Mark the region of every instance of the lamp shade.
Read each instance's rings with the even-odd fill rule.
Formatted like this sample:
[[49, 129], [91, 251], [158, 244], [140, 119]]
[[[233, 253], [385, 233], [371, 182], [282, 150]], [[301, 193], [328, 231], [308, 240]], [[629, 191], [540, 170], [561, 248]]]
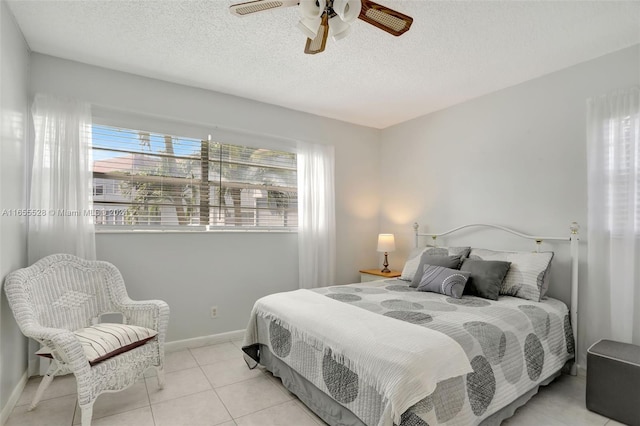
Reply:
[[378, 242], [377, 251], [380, 252], [390, 252], [395, 251], [395, 242], [393, 234], [379, 234], [378, 238]]
[[316, 18], [311, 19], [307, 18], [303, 18], [298, 22], [298, 27], [303, 33], [308, 38], [314, 40], [317, 36], [317, 34], [321, 24], [321, 18]]
[[362, 4], [361, 0], [334, 0], [332, 7], [341, 20], [347, 23], [353, 22], [356, 18], [360, 15], [361, 11]]
[[348, 35], [351, 29], [350, 24], [341, 20], [337, 15], [329, 19], [329, 32], [330, 36], [332, 36], [335, 41], [342, 39]]
[[301, 0], [299, 6], [299, 12], [302, 17], [310, 19], [320, 18], [324, 12], [326, 7], [326, 0]]

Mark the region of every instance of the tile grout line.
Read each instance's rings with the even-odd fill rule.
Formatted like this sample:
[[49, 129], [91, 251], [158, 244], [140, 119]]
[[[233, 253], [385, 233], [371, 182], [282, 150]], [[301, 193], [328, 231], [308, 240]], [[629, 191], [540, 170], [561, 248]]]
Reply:
[[[281, 379], [273, 375], [268, 375], [265, 370], [264, 372], [269, 380], [276, 383], [278, 389], [286, 396], [289, 397], [293, 394], [293, 398], [286, 402], [294, 401], [296, 404], [300, 404], [304, 405], [304, 403], [298, 398], [296, 394], [292, 392], [283, 384]], [[321, 426], [314, 417], [305, 410], [306, 409], [301, 408], [305, 415], [306, 415], [315, 423]], [[306, 407], [311, 411], [313, 410]]]
[[[193, 367], [186, 367], [175, 369], [177, 370], [167, 371], [165, 367], [165, 375], [167, 374], [185, 370], [192, 368], [195, 368], [195, 366], [191, 366]], [[190, 348], [185, 348], [185, 349], [178, 351], [172, 352], [174, 353], [178, 352], [187, 351], [192, 358], [196, 364], [196, 366], [200, 366], [199, 365], [197, 361], [191, 352]], [[144, 375], [143, 377], [146, 379], [149, 378], [153, 378], [157, 377], [157, 370], [156, 372], [154, 368], [154, 374], [149, 376]], [[166, 352], [165, 354], [165, 359], [166, 357]], [[166, 363], [165, 366], [166, 368]]]
[[[41, 404], [44, 402], [54, 401], [59, 399], [68, 398], [74, 396], [75, 396], [75, 402], [73, 410], [73, 416], [71, 422], [71, 426], [73, 426], [73, 421], [75, 417], [75, 413], [77, 406], [77, 393], [76, 395], [72, 394], [66, 394], [68, 395], [64, 395], [58, 396], [44, 400], [39, 401], [38, 405], [35, 409], [31, 411], [27, 410], [26, 412], [32, 412], [32, 413], [39, 409], [41, 409]], [[23, 404], [20, 406], [15, 407], [12, 411], [9, 416], [10, 417], [13, 415], [16, 410], [16, 408], [23, 407], [30, 404], [31, 402], [28, 404]], [[7, 418], [8, 422], [9, 418]]]
[[77, 395], [76, 396], [76, 397], [73, 410], [73, 414], [71, 420], [71, 426], [74, 426], [74, 422], [77, 410], [78, 410], [79, 403]]
[[294, 396], [294, 400], [299, 400], [296, 395], [292, 392], [288, 390], [284, 384], [282, 382], [281, 378], [277, 377], [271, 373], [271, 375], [267, 374], [266, 370], [263, 372], [271, 382], [275, 384], [279, 391], [285, 395], [285, 396], [289, 397], [292, 395]]
[[[146, 392], [149, 405], [149, 408], [151, 413], [152, 419], [154, 426], [156, 426], [156, 422], [151, 402], [151, 400], [149, 392], [149, 388], [147, 382], [147, 378], [143, 377]], [[157, 382], [157, 369], [155, 379]], [[164, 366], [163, 364], [163, 368], [164, 370]], [[166, 371], [165, 374], [166, 376]]]
[[[92, 424], [94, 420], [103, 419], [109, 417], [126, 413], [144, 408], [145, 408], [143, 405], [142, 407], [138, 407], [115, 413], [106, 415], [99, 417], [95, 417], [95, 413], [91, 418]], [[76, 396], [76, 404], [74, 407], [74, 415], [72, 421], [72, 426], [74, 426], [74, 422], [76, 413], [77, 411], [81, 417], [81, 409], [79, 412], [79, 405], [78, 400]], [[143, 378], [148, 399], [150, 400], [146, 384], [146, 380]], [[105, 392], [100, 395], [102, 395], [113, 392]], [[123, 391], [117, 391], [118, 393]], [[82, 425], [79, 422], [78, 425]], [[149, 408], [151, 408], [150, 405], [149, 403]], [[128, 389], [132, 386], [129, 387]]]
[[202, 365], [200, 365], [195, 357], [191, 352], [191, 350], [189, 347], [189, 351], [196, 362], [199, 368], [207, 381], [211, 387], [211, 389], [214, 393], [223, 406], [225, 410], [229, 416], [232, 420], [233, 422], [233, 417], [230, 412], [226, 405], [218, 393], [206, 374], [202, 368]]
[[[93, 424], [94, 420], [104, 419], [110, 417], [127, 413], [145, 408], [146, 407], [139, 407], [135, 408], [132, 408], [124, 411], [106, 415], [100, 417], [96, 417], [92, 416], [92, 422]], [[81, 423], [76, 424], [81, 426]], [[74, 420], [75, 418], [75, 412], [74, 414]], [[77, 412], [77, 408], [76, 406], [76, 410]]]
[[254, 415], [263, 411], [267, 410], [289, 403], [294, 402], [295, 405], [295, 400], [289, 400], [262, 409], [249, 413], [233, 418], [234, 423], [236, 419], [241, 419], [241, 418], [249, 416]]
[[[75, 385], [73, 392], [53, 397], [46, 397], [47, 392], [51, 392], [51, 387], [52, 383], [40, 400], [39, 403], [49, 400], [59, 398], [64, 396], [68, 396], [77, 395], [77, 388]], [[32, 397], [24, 403], [21, 404], [17, 403], [21, 400], [26, 389], [26, 384], [25, 387], [20, 395], [19, 399], [14, 408], [21, 407], [26, 405], [30, 405], [32, 401], [35, 394], [34, 390]], [[56, 376], [58, 379], [58, 383], [62, 379], [68, 375], [63, 375], [65, 376]], [[42, 378], [41, 376], [39, 381], [38, 379], [38, 386], [35, 386], [36, 390], [39, 385]], [[69, 375], [74, 376], [71, 372]], [[30, 384], [28, 380], [27, 385]], [[36, 377], [35, 375], [31, 377]]]
[[[274, 384], [265, 371], [261, 371], [261, 376], [251, 378], [228, 384], [215, 388], [207, 376], [202, 369], [203, 366], [216, 364], [216, 363], [201, 365], [198, 362], [198, 367], [201, 369], [207, 380], [211, 386], [216, 395], [221, 402], [234, 423], [237, 425], [238, 424], [234, 421], [239, 418], [254, 414], [261, 411], [293, 401], [296, 399], [290, 399], [279, 404], [276, 404], [272, 406], [246, 414], [242, 416], [235, 417], [231, 414], [223, 400], [218, 393], [217, 389], [261, 378], [265, 378], [270, 383]], [[280, 388], [276, 386], [277, 389], [286, 396], [290, 396], [283, 392]], [[225, 362], [223, 359], [220, 363]], [[237, 349], [241, 351], [240, 347]], [[232, 342], [228, 342], [232, 344]]]
[[[307, 409], [301, 408], [304, 413], [315, 423], [319, 426], [321, 426], [326, 425], [322, 419], [316, 414], [299, 399], [297, 399], [296, 402], [298, 404], [302, 404]], [[323, 424], [322, 425], [317, 421], [319, 420], [323, 422]], [[307, 410], [312, 411], [310, 412], [314, 414], [313, 415], [308, 412]]]

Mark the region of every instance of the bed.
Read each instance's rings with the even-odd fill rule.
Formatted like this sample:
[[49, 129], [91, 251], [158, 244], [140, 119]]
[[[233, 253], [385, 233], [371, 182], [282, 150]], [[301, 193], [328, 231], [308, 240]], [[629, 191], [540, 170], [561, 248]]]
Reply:
[[[329, 425], [386, 426], [465, 425], [498, 425], [535, 394], [541, 385], [546, 385], [565, 370], [574, 372], [576, 321], [577, 304], [572, 301], [577, 295], [577, 226], [573, 226], [569, 237], [535, 237], [492, 225], [469, 225], [439, 234], [419, 234], [416, 227], [416, 246], [419, 237], [428, 236], [435, 242], [436, 238], [472, 226], [491, 226], [535, 241], [539, 248], [542, 240], [571, 241], [572, 310], [560, 301], [545, 296], [539, 300], [503, 295], [496, 300], [467, 295], [458, 298], [445, 294], [416, 290], [407, 280], [393, 279], [299, 291], [275, 296], [273, 304], [256, 302], [243, 347], [249, 367], [261, 364], [282, 380], [284, 385]], [[396, 346], [395, 338], [429, 346], [441, 337], [452, 343], [415, 356], [422, 349], [415, 346], [406, 351], [407, 363], [391, 361], [396, 354], [383, 351]], [[433, 384], [422, 387], [412, 387], [421, 371]], [[390, 376], [391, 387], [385, 387], [376, 375]], [[398, 400], [392, 386], [401, 390], [413, 389]], [[465, 361], [453, 361], [458, 354], [448, 349], [457, 349]], [[370, 330], [380, 330], [380, 336], [367, 336]], [[460, 364], [458, 370], [448, 364]], [[396, 379], [402, 373], [410, 377]]]

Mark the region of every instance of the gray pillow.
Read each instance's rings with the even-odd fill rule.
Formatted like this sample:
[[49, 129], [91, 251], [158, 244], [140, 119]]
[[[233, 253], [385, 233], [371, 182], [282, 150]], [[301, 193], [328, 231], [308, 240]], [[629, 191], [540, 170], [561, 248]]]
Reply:
[[421, 257], [420, 262], [412, 281], [409, 287], [417, 288], [423, 275], [424, 269], [424, 265], [442, 266], [447, 268], [454, 269], [459, 269], [461, 261], [461, 256], [449, 256], [431, 255], [427, 253], [429, 252], [424, 252]]
[[469, 255], [471, 248], [469, 247], [440, 247], [426, 246], [428, 247], [415, 248], [413, 249], [407, 259], [401, 275], [399, 278], [406, 281], [412, 281], [416, 273], [417, 273], [421, 255], [426, 252], [428, 255], [447, 256], [452, 256], [459, 255], [463, 259]]
[[433, 292], [447, 295], [458, 299], [462, 297], [465, 286], [469, 277], [470, 273], [438, 266], [428, 265], [424, 265], [423, 269], [424, 271], [417, 289], [418, 291]]
[[510, 268], [511, 262], [501, 261], [485, 261], [481, 260], [465, 259], [460, 268], [463, 271], [468, 271], [471, 275], [468, 283], [464, 290], [464, 294], [473, 295], [492, 300], [498, 300], [502, 283]]

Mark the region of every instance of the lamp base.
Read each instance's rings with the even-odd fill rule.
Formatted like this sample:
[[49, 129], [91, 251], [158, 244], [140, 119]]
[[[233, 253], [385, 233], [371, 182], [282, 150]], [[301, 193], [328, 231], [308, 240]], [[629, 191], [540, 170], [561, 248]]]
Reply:
[[387, 257], [388, 256], [388, 252], [384, 252], [384, 258], [383, 269], [380, 271], [383, 273], [387, 273], [391, 272], [388, 268], [389, 265]]

